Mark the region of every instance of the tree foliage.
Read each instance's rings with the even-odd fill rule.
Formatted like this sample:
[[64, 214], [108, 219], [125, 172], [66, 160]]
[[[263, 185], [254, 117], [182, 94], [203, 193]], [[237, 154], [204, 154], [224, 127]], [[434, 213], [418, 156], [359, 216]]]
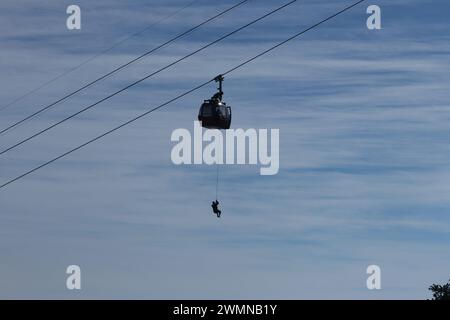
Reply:
[[433, 294], [433, 299], [431, 300], [450, 300], [450, 279], [449, 282], [443, 285], [434, 284], [429, 287], [429, 289]]

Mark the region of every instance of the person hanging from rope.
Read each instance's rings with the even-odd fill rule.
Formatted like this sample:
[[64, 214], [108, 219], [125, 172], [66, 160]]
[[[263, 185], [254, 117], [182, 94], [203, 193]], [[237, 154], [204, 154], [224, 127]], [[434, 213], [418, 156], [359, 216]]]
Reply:
[[214, 201], [213, 201], [211, 206], [213, 209], [214, 214], [216, 214], [219, 219], [220, 217], [222, 212], [218, 208], [219, 203], [217, 199]]

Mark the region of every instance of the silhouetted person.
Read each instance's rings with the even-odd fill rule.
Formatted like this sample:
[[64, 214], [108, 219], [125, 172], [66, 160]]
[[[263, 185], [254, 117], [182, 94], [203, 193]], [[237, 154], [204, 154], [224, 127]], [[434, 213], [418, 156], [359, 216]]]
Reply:
[[214, 214], [216, 214], [219, 219], [221, 215], [221, 210], [218, 209], [219, 202], [216, 200], [214, 201], [213, 201], [211, 206], [212, 206]]

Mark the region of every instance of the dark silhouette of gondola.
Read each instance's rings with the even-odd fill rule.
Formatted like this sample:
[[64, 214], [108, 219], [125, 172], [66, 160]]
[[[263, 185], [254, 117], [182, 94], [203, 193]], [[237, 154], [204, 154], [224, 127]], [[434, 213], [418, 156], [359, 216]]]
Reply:
[[222, 85], [224, 78], [222, 75], [218, 75], [214, 80], [219, 83], [218, 92], [213, 95], [210, 100], [205, 100], [201, 106], [199, 111], [198, 120], [201, 121], [202, 127], [210, 129], [230, 129], [232, 115], [231, 111], [231, 107], [226, 105], [226, 103], [222, 100], [223, 96]]

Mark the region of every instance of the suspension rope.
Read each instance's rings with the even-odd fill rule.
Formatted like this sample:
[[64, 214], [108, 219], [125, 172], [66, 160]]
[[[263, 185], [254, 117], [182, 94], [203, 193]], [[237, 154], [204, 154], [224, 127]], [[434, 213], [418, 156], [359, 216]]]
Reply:
[[[0, 190], [14, 182], [21, 179], [38, 170], [90, 144], [136, 121], [157, 110], [162, 108], [187, 95], [202, 88], [215, 80], [211, 79], [175, 97], [156, 107], [151, 109], [132, 119], [127, 121], [116, 127], [84, 143], [64, 153], [59, 156], [48, 161], [8, 181], [0, 186]], [[286, 43], [292, 40], [328, 21], [345, 12], [365, 1], [366, 0], [360, 0], [348, 6], [334, 14], [307, 28], [299, 32], [287, 39], [275, 45], [255, 56], [251, 58], [222, 74], [225, 75], [230, 73], [238, 69], [264, 55], [272, 51]]]
[[273, 10], [246, 24], [239, 28], [234, 30], [219, 38], [180, 58], [165, 66], [142, 78], [109, 95], [86, 107], [49, 126], [3, 150], [0, 153], [2, 155], [31, 140], [69, 120], [107, 100], [121, 93], [142, 82], [187, 59], [192, 56], [233, 35], [270, 16], [296, 2], [298, 0], [293, 0]]
[[[50, 104], [43, 107], [31, 114], [24, 118], [1, 130], [0, 131], [0, 135], [1, 135], [29, 120], [35, 117], [41, 113], [57, 105], [67, 99], [73, 96], [91, 86], [107, 78], [132, 64], [151, 54], [173, 42], [192, 32], [197, 29], [211, 21], [214, 20], [228, 12], [244, 4], [250, 0], [244, 0], [221, 12], [197, 25], [182, 33], [169, 40], [162, 44], [148, 51], [120, 66], [98, 78], [84, 85], [80, 88], [66, 95]], [[110, 98], [111, 96], [107, 97]]]
[[219, 165], [220, 164], [216, 163], [216, 202], [218, 198], [219, 179]]

